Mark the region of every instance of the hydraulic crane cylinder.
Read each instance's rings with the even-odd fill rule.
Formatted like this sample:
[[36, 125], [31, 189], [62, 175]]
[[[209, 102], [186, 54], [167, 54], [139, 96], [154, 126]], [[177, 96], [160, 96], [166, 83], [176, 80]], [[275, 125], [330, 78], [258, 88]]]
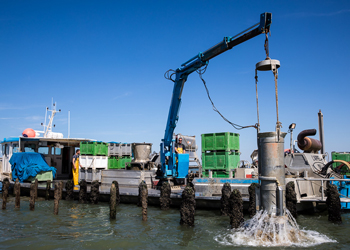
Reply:
[[261, 182], [260, 195], [260, 202], [262, 209], [268, 212], [268, 214], [275, 215], [284, 215], [286, 206], [285, 197], [285, 175], [284, 152], [284, 138], [287, 133], [279, 132], [267, 132], [263, 133], [258, 133], [258, 163], [260, 176], [259, 177]]

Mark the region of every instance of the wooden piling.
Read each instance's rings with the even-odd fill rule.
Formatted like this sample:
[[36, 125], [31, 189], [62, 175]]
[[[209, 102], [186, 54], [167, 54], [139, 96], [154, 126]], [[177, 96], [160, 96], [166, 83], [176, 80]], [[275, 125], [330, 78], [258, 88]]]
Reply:
[[159, 200], [160, 202], [160, 206], [161, 210], [168, 210], [170, 208], [171, 200], [170, 195], [171, 197], [171, 188], [170, 184], [166, 181], [165, 180], [162, 184], [161, 188], [160, 192], [161, 191]]
[[57, 215], [58, 215], [59, 206], [60, 194], [60, 185], [62, 184], [58, 183], [55, 183], [54, 196], [54, 214]]
[[138, 207], [142, 207], [142, 199], [141, 195], [142, 193], [142, 182], [145, 182], [143, 181], [142, 180], [138, 187], [138, 201], [137, 205]]
[[3, 197], [2, 209], [4, 209], [5, 211], [6, 207], [7, 201], [9, 189], [10, 183], [8, 178], [5, 178], [2, 182], [2, 199]]
[[65, 185], [66, 193], [65, 201], [66, 200], [73, 200], [74, 198], [74, 194], [73, 190], [74, 186], [73, 180], [68, 180]]
[[34, 183], [35, 185], [34, 197], [36, 201], [38, 198], [38, 179], [35, 179]]
[[328, 220], [331, 222], [338, 224], [342, 224], [341, 211], [341, 207], [340, 198], [337, 186], [333, 184], [329, 184], [326, 190], [327, 200], [326, 198], [326, 203], [328, 210]]
[[249, 186], [248, 190], [249, 194], [249, 203], [248, 212], [251, 219], [256, 213], [256, 187], [260, 184], [254, 183], [253, 183]]
[[49, 200], [50, 198], [51, 183], [51, 180], [47, 180], [46, 190], [45, 199], [45, 200]]
[[116, 198], [116, 187], [114, 183], [111, 184], [110, 193], [110, 219], [116, 219], [116, 206], [117, 208], [116, 200], [117, 196]]
[[195, 214], [195, 208], [196, 204], [195, 197], [195, 192], [193, 188], [191, 186], [187, 185], [182, 193], [182, 200], [180, 208], [180, 214], [181, 218], [180, 223], [181, 225], [194, 226]]
[[147, 184], [143, 181], [142, 181], [139, 186], [141, 200], [142, 214], [142, 219], [143, 221], [147, 221], [147, 216], [148, 198], [148, 193]]
[[85, 180], [81, 180], [79, 184], [80, 185], [79, 196], [79, 203], [86, 203], [87, 201], [87, 184]]
[[90, 198], [90, 202], [94, 204], [97, 204], [99, 200], [99, 182], [98, 180], [94, 180], [91, 184]]
[[239, 190], [235, 189], [234, 189], [231, 194], [230, 199], [230, 220], [231, 228], [239, 228], [244, 221], [243, 214], [243, 201], [242, 196]]
[[59, 186], [58, 184], [59, 192], [59, 199], [61, 200], [62, 199], [63, 189], [63, 182], [61, 181], [59, 181]]
[[115, 185], [116, 191], [116, 205], [117, 207], [120, 203], [120, 198], [119, 185], [117, 181], [116, 181], [111, 182]]
[[14, 188], [15, 200], [15, 208], [20, 208], [20, 184], [18, 178], [17, 178], [15, 182]]
[[36, 186], [35, 188], [35, 183], [31, 183], [30, 186], [30, 201], [29, 206], [31, 211], [33, 211], [35, 208], [35, 192]]
[[294, 218], [296, 219], [297, 217], [297, 201], [295, 189], [295, 185], [293, 181], [289, 182], [288, 182], [286, 186], [286, 207]]
[[222, 196], [220, 202], [220, 211], [222, 216], [229, 216], [230, 212], [230, 202], [231, 190], [231, 186], [229, 183], [225, 183], [223, 186], [222, 191]]

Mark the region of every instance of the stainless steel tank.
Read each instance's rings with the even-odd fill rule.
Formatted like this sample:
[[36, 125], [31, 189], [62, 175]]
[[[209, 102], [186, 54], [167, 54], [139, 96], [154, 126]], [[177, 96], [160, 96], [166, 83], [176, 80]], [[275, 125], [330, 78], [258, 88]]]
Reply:
[[134, 158], [133, 162], [136, 162], [145, 163], [149, 161], [149, 157], [151, 153], [152, 147], [152, 143], [132, 143], [132, 148], [134, 156]]
[[284, 138], [287, 133], [269, 132], [258, 133], [258, 163], [261, 183], [260, 194], [260, 202], [262, 209], [268, 212], [268, 214], [284, 215], [286, 206], [285, 201], [285, 175], [284, 152]]

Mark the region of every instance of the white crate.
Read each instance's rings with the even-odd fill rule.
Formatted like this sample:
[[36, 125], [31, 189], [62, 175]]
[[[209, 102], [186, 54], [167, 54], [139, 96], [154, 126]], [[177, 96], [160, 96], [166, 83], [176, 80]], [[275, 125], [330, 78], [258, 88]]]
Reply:
[[108, 169], [108, 156], [100, 156], [84, 155], [80, 155], [79, 160], [80, 164], [85, 168], [100, 169]]
[[108, 143], [108, 155], [111, 156], [122, 156], [122, 154], [121, 143]]
[[91, 183], [92, 181], [97, 180], [100, 182], [101, 182], [101, 174], [103, 169], [91, 169], [93, 168], [81, 169], [80, 167], [79, 172], [79, 182], [84, 179], [87, 183]]
[[131, 144], [129, 143], [125, 143], [121, 144], [121, 152], [123, 156], [132, 156], [132, 151]]

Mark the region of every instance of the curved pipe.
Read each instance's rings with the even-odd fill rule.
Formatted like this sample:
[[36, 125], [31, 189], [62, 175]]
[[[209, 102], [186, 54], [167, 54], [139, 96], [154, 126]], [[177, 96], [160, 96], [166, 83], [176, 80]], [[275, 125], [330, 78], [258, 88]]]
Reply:
[[346, 165], [350, 171], [350, 162], [348, 162], [341, 160], [333, 160], [329, 162], [328, 162], [322, 169], [319, 173], [319, 174], [326, 175], [327, 173], [327, 171], [329, 167], [334, 171], [336, 170], [334, 168], [333, 170], [332, 164], [338, 162], [338, 163], [342, 163], [343, 164], [339, 166], [338, 168], [337, 166], [338, 169], [340, 166], [342, 166]]
[[321, 141], [307, 137], [311, 135], [312, 136], [316, 134], [316, 129], [307, 129], [309, 130], [304, 130], [299, 133], [297, 139], [298, 143], [298, 147], [306, 152], [315, 152], [319, 151], [322, 147]]
[[340, 168], [345, 165], [347, 166], [350, 171], [350, 162], [347, 162], [343, 160], [333, 160], [333, 162], [343, 163], [339, 166], [337, 167]]

